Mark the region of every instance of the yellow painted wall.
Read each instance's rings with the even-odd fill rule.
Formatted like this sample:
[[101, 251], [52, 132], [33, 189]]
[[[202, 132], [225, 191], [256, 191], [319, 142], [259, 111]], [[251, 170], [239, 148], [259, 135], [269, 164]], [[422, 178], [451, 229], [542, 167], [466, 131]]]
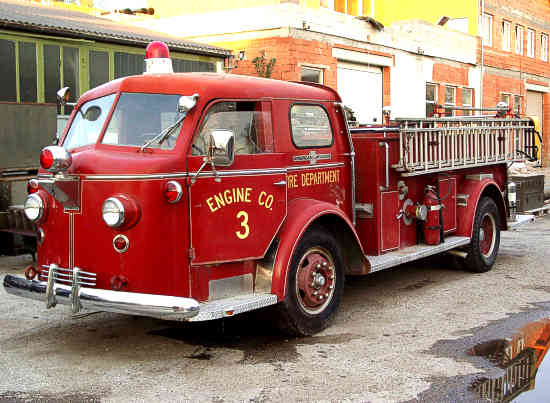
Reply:
[[206, 0], [194, 1], [186, 0], [182, 1], [164, 0], [147, 0], [148, 7], [155, 8], [155, 16], [162, 18], [185, 15], [203, 13], [234, 9], [259, 7], [279, 4], [279, 0], [227, 0], [223, 1], [217, 0]]
[[[468, 18], [468, 32], [473, 35], [477, 35], [478, 15], [478, 0], [371, 0], [333, 0], [335, 11], [357, 16], [362, 15], [372, 16], [372, 7], [374, 3], [374, 18], [387, 25], [397, 21], [416, 19], [437, 23], [443, 15], [452, 18]], [[269, 6], [286, 3], [294, 3], [310, 9], [317, 9], [321, 7], [327, 7], [330, 2], [326, 0], [227, 0], [223, 1], [217, 0], [183, 1], [163, 0], [147, 0], [148, 7], [155, 8], [155, 17], [162, 18], [235, 9]]]
[[[421, 19], [436, 24], [442, 16], [447, 16], [451, 18], [468, 18], [468, 33], [472, 35], [477, 35], [478, 17], [479, 13], [478, 8], [478, 0], [458, 0], [454, 1], [442, 0], [375, 0], [375, 18], [385, 25], [389, 25], [393, 22], [412, 19]], [[370, 0], [364, 0], [368, 9], [367, 15], [370, 15]]]

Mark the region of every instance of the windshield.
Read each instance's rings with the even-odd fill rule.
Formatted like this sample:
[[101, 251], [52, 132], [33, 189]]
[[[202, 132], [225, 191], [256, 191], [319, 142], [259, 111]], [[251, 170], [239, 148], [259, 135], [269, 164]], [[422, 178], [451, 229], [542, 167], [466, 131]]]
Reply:
[[83, 104], [76, 113], [66, 137], [63, 145], [67, 150], [82, 146], [95, 143], [102, 130], [104, 123], [114, 101], [116, 94], [106, 96], [89, 101]]
[[[181, 115], [178, 111], [178, 100], [181, 95], [130, 93], [121, 93], [121, 94], [101, 143], [128, 146], [141, 146], [156, 136], [165, 129], [176, 123]], [[177, 140], [181, 126], [181, 122], [171, 132], [171, 136], [159, 145], [156, 141], [150, 147], [165, 149], [173, 149]]]

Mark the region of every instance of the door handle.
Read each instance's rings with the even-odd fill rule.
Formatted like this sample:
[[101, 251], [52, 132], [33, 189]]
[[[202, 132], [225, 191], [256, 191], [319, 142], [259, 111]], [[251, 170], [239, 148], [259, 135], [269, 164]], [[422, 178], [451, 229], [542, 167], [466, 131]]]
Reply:
[[273, 183], [273, 185], [278, 186], [286, 186], [287, 183], [286, 180], [283, 180]]
[[389, 190], [389, 146], [387, 142], [380, 142], [378, 146], [386, 148], [385, 149], [385, 186], [380, 186], [380, 191], [384, 192]]

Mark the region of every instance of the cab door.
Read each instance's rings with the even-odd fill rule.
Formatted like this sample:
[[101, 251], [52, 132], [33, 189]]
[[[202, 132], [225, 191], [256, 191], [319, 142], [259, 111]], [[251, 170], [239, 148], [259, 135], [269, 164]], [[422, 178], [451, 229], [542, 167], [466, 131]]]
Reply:
[[[271, 103], [267, 101], [220, 101], [210, 106], [202, 120], [189, 157], [189, 174], [191, 183], [189, 187], [191, 252], [193, 265], [255, 259], [263, 257], [286, 216], [287, 200], [286, 172], [282, 156], [273, 152], [273, 133], [271, 121]], [[233, 163], [229, 167], [216, 166], [214, 172], [210, 165], [205, 166], [201, 172], [197, 174], [206, 154], [208, 134], [214, 130], [231, 130], [234, 135], [234, 144], [235, 156]]]

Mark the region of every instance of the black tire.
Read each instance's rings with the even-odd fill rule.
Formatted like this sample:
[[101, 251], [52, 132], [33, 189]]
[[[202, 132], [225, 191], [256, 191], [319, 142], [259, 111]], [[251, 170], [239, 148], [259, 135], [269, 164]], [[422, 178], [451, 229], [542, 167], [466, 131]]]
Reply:
[[343, 259], [337, 242], [331, 234], [316, 228], [307, 231], [299, 242], [292, 259], [287, 277], [286, 298], [277, 307], [279, 318], [279, 326], [284, 332], [298, 336], [310, 336], [326, 328], [334, 317], [339, 305], [343, 293], [344, 281]]
[[499, 248], [500, 242], [500, 217], [497, 205], [494, 200], [488, 197], [483, 197], [478, 204], [475, 215], [471, 242], [466, 249], [467, 256], [464, 262], [464, 266], [467, 270], [478, 273], [488, 272], [495, 263]]

